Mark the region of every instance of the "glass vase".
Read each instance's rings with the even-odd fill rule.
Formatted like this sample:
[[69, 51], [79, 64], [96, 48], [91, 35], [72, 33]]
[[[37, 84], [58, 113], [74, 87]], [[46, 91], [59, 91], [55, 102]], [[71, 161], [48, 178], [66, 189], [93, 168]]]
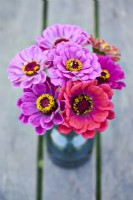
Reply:
[[93, 145], [94, 139], [87, 139], [89, 140], [84, 139], [81, 135], [78, 135], [73, 131], [70, 133], [66, 135], [59, 133], [56, 126], [54, 128], [47, 132], [46, 137], [47, 145], [47, 149], [50, 156], [50, 157], [54, 163], [62, 167], [67, 168], [75, 168], [80, 166], [87, 162], [89, 160], [93, 147]]

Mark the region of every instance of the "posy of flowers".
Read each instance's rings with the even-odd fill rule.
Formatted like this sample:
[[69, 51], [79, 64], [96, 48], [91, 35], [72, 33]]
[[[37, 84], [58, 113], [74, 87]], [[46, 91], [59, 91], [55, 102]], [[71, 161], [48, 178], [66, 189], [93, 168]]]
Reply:
[[63, 25], [57, 24], [44, 29], [42, 36], [38, 36], [34, 45], [19, 52], [10, 62], [8, 68], [8, 77], [14, 87], [21, 87], [23, 90], [23, 96], [18, 100], [17, 105], [21, 111], [19, 118], [19, 120], [25, 124], [29, 123], [35, 128], [35, 132], [39, 135], [43, 135], [47, 130], [52, 129], [54, 125], [57, 125], [60, 133], [69, 134], [73, 129], [77, 134], [81, 134], [85, 139], [95, 137], [96, 131], [101, 132], [108, 128], [108, 120], [111, 120], [115, 118], [115, 114], [113, 110], [114, 105], [111, 101], [115, 89], [121, 90], [126, 84], [120, 80], [124, 78], [124, 73], [117, 61], [119, 61], [120, 57], [118, 50], [115, 46], [110, 45], [102, 39], [98, 38], [95, 39], [92, 35], [89, 35], [78, 26], [74, 25]]

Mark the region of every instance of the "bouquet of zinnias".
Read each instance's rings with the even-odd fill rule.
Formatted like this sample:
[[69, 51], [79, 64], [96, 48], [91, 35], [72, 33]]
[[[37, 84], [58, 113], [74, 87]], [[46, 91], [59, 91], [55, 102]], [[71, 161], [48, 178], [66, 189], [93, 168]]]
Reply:
[[24, 124], [29, 123], [34, 127], [37, 134], [40, 135], [44, 134], [47, 130], [52, 129], [54, 125], [58, 125], [59, 132], [65, 134], [69, 134], [72, 130], [86, 138], [93, 138], [97, 131], [100, 132], [104, 131], [108, 126], [108, 120], [114, 119], [115, 115], [113, 110], [114, 106], [111, 100], [114, 93], [112, 89], [121, 89], [126, 85], [120, 80], [124, 78], [124, 73], [121, 68], [116, 62], [121, 58], [117, 48], [108, 44], [104, 40], [97, 38], [96, 40], [91, 34], [90, 36], [78, 26], [72, 25], [62, 25], [58, 24], [49, 27], [43, 31], [42, 36], [38, 36], [36, 40], [36, 44], [19, 52], [11, 61], [8, 68], [9, 78], [15, 88], [21, 87], [23, 90], [23, 96], [18, 100], [17, 105], [21, 111], [19, 118]]

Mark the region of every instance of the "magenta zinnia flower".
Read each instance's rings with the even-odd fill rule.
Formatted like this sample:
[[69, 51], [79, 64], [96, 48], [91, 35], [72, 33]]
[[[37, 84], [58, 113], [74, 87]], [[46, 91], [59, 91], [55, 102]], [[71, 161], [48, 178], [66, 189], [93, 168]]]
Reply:
[[63, 120], [62, 117], [62, 116], [59, 111], [60, 111], [60, 104], [58, 100], [58, 92], [57, 88], [53, 85], [51, 83], [48, 77], [44, 84], [39, 84], [33, 85], [33, 87], [32, 88], [24, 89], [24, 93], [22, 97], [19, 99], [17, 104], [21, 111], [22, 112], [19, 118], [23, 123], [28, 123], [35, 127], [35, 130], [39, 136], [43, 134], [48, 130], [52, 128], [55, 124], [61, 124]]
[[18, 53], [15, 57], [9, 64], [8, 71], [9, 75], [8, 77], [10, 81], [12, 81], [14, 87], [19, 87], [26, 88], [30, 87], [34, 84], [43, 83], [46, 79], [46, 75], [44, 71], [44, 61], [46, 60], [47, 56], [47, 50], [46, 52], [42, 52], [42, 51], [38, 46], [34, 45], [29, 48], [27, 48]]
[[88, 138], [92, 138], [95, 136], [96, 132], [97, 131], [101, 132], [105, 130], [108, 126], [108, 119], [112, 119], [116, 116], [114, 116], [114, 112], [112, 109], [114, 106], [112, 102], [110, 100], [113, 94], [113, 92], [110, 87], [110, 86], [106, 84], [102, 84], [98, 86], [97, 87], [97, 82], [98, 81], [94, 80], [92, 81], [84, 82], [78, 81], [72, 82], [68, 81], [66, 87], [62, 87], [61, 93], [59, 99], [65, 101], [65, 109], [63, 112], [63, 116], [64, 120], [63, 122], [58, 128], [61, 133], [67, 134], [74, 130], [77, 134], [81, 134], [83, 137]]
[[106, 56], [99, 56], [99, 62], [101, 66], [101, 75], [97, 78], [98, 82], [98, 84], [106, 83], [113, 89], [119, 89], [119, 90], [126, 86], [124, 82], [120, 81], [120, 80], [125, 78], [125, 77], [124, 73], [119, 64], [117, 64], [113, 61], [112, 60], [110, 57]]
[[[73, 80], [77, 80], [86, 81], [95, 79], [96, 77], [100, 75], [101, 71], [101, 69], [100, 65], [98, 61], [98, 57], [93, 53], [89, 52], [88, 50], [77, 44], [69, 42], [70, 43], [61, 44], [57, 46], [57, 48], [52, 50], [51, 52], [51, 56], [53, 59], [53, 65], [52, 67], [48, 69], [49, 75], [50, 73], [51, 80], [54, 85], [58, 85], [62, 86], [65, 85], [68, 80], [75, 81]], [[50, 60], [52, 60], [51, 57]]]
[[43, 50], [50, 49], [57, 46], [59, 43], [71, 41], [81, 45], [83, 45], [87, 44], [88, 36], [88, 34], [82, 30], [79, 26], [73, 25], [65, 25], [58, 24], [51, 26], [47, 28], [43, 31], [43, 35], [37, 37], [37, 42], [38, 44]]

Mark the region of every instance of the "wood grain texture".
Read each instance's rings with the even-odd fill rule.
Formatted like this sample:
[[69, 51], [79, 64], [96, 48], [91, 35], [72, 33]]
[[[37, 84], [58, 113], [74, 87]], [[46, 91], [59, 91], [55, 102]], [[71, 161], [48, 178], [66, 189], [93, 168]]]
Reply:
[[46, 152], [45, 157], [45, 161], [44, 190], [44, 200], [56, 200], [61, 199], [66, 200], [70, 200], [70, 199], [74, 200], [78, 199], [79, 200], [86, 200], [90, 199], [91, 200], [95, 200], [95, 193], [94, 182], [95, 182], [94, 178], [95, 174], [94, 175], [95, 170], [94, 165], [95, 160], [94, 159], [94, 153], [93, 151], [93, 155], [89, 161], [85, 165], [80, 167], [81, 168], [73, 169], [64, 169], [54, 165], [48, 156]]
[[82, 0], [84, 1], [78, 0], [49, 0], [49, 9], [48, 20], [48, 24], [50, 25], [58, 23], [65, 24], [75, 24], [80, 26], [86, 31], [89, 33], [92, 33], [93, 31], [93, 4], [92, 0]]
[[7, 66], [9, 62], [14, 56], [17, 52], [26, 47], [32, 44], [35, 40], [36, 35], [40, 34], [41, 24], [41, 1], [36, 0], [32, 0], [24, 1], [18, 0], [6, 1], [0, 0], [0, 200], [35, 200], [36, 178], [36, 149], [37, 137], [31, 127], [22, 125], [17, 119], [20, 111], [16, 106], [16, 100], [20, 97], [21, 93], [21, 89], [15, 90], [12, 88], [10, 83], [7, 78]]
[[133, 19], [132, 10], [133, 6], [133, 2], [129, 0], [125, 1], [126, 0], [107, 1], [103, 0], [100, 3], [100, 12], [101, 16], [100, 21], [101, 36], [105, 39], [110, 43], [114, 44], [119, 48], [122, 55], [121, 61], [121, 65], [125, 72], [126, 76], [126, 81], [127, 87], [121, 91], [116, 91], [113, 99], [115, 106], [116, 115], [116, 119], [110, 123], [110, 127], [106, 132], [102, 134], [102, 165], [102, 200], [133, 200], [133, 144], [132, 146], [133, 136], [132, 132], [133, 124], [133, 103], [132, 105], [133, 98], [133, 94], [132, 90], [133, 86], [133, 71], [132, 67], [133, 63], [132, 55], [133, 37], [133, 28], [132, 23]]
[[[44, 184], [44, 199], [47, 200], [62, 200], [60, 199], [67, 200], [89, 200], [87, 199], [94, 200], [95, 198], [95, 163], [94, 165], [95, 159], [95, 153], [93, 152], [94, 153], [91, 160], [85, 165], [78, 169], [68, 170], [60, 168], [54, 165], [51, 161], [46, 152], [44, 179], [45, 177]], [[76, 24], [81, 26], [84, 30], [89, 32], [90, 33], [94, 32], [93, 31], [93, 5], [91, 0], [84, 0], [83, 2], [80, 0], [50, 0], [49, 3], [49, 13], [48, 24], [50, 25], [58, 23], [65, 24]]]
[[[1, 80], [0, 89], [1, 93], [0, 100], [0, 109], [1, 113], [0, 118], [0, 132], [1, 136], [0, 145], [0, 200], [34, 200], [36, 191], [36, 162], [37, 138], [33, 130], [30, 126], [23, 126], [17, 119], [19, 112], [15, 104], [17, 99], [21, 94], [21, 90], [13, 90], [10, 83], [7, 79], [7, 74], [6, 70], [9, 62], [18, 51], [32, 44], [35, 40], [35, 36], [40, 34], [41, 26], [41, 22], [42, 2], [36, 0], [20, 1], [22, 0], [4, 1], [0, 0], [1, 7], [0, 8], [0, 52], [3, 52], [0, 54], [1, 66]], [[71, 170], [69, 171], [58, 168], [50, 161], [46, 153], [45, 163], [44, 186], [44, 199], [53, 200], [60, 199], [60, 198], [65, 200], [70, 199], [88, 200], [88, 198], [93, 200], [95, 192], [94, 191], [94, 157], [82, 168], [75, 170]], [[84, 6], [79, 0], [71, 1], [57, 1], [54, 0], [50, 2], [49, 24], [58, 23], [69, 23], [81, 25], [86, 31], [92, 32], [93, 23], [92, 22], [92, 2], [86, 0]], [[83, 8], [87, 5], [86, 9]]]

